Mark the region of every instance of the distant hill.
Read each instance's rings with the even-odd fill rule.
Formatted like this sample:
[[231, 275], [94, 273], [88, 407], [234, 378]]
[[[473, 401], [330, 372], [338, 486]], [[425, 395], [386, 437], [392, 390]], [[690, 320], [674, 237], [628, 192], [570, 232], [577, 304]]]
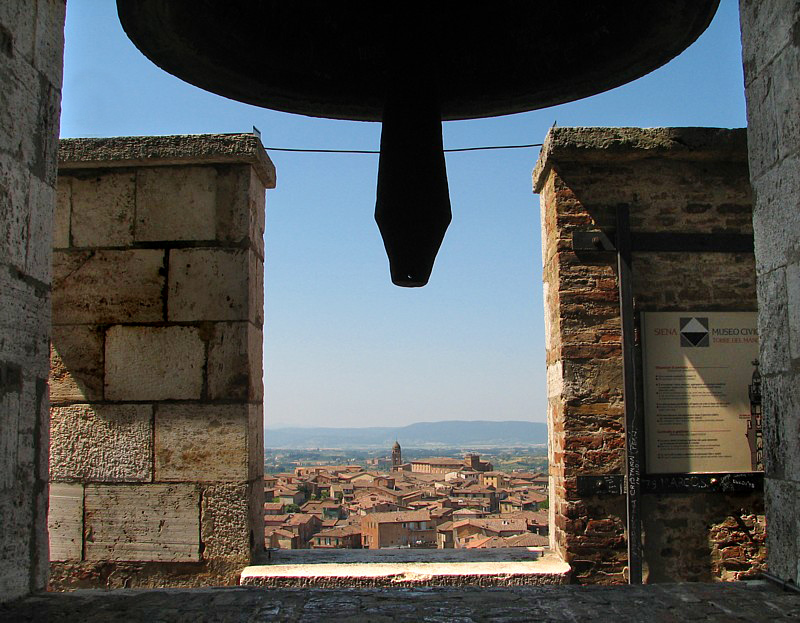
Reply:
[[518, 421], [455, 421], [421, 422], [402, 427], [326, 428], [305, 428], [293, 427], [269, 429], [265, 430], [265, 446], [269, 448], [333, 448], [390, 447], [396, 439], [404, 447], [437, 446], [441, 447], [486, 446], [521, 446], [547, 443], [547, 432], [545, 423]]

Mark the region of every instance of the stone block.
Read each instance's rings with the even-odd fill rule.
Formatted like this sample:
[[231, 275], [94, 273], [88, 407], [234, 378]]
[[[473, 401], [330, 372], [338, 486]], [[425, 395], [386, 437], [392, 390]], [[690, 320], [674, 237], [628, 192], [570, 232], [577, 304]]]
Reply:
[[756, 262], [756, 268], [759, 275], [785, 265], [800, 258], [800, 155], [795, 155], [785, 159], [778, 165], [760, 177], [752, 179], [756, 203], [753, 214], [753, 221]]
[[36, 24], [34, 50], [34, 66], [46, 77], [55, 90], [60, 90], [62, 85], [64, 42], [64, 30], [66, 2], [51, 0], [38, 0], [38, 4], [42, 5], [36, 11]]
[[98, 174], [77, 176], [72, 179], [72, 208], [71, 221], [72, 245], [76, 247], [96, 247], [131, 246], [133, 239], [135, 204], [135, 174], [131, 172], [112, 172], [104, 171]]
[[78, 404], [51, 408], [50, 472], [52, 480], [92, 482], [151, 482], [153, 473], [153, 407], [145, 404], [127, 405]]
[[70, 252], [56, 251], [53, 256], [53, 304], [55, 324], [108, 324], [126, 322], [156, 322], [163, 319], [164, 251], [153, 249], [135, 249], [131, 250], [106, 250]]
[[10, 57], [3, 55], [3, 87], [0, 91], [0, 145], [6, 146], [6, 154], [19, 158], [18, 170], [46, 181], [50, 174], [47, 170], [47, 155], [44, 149], [51, 138], [47, 136], [48, 125], [53, 121], [47, 118], [47, 106], [48, 102], [46, 82], [42, 81], [39, 73], [21, 57]]
[[800, 358], [800, 262], [794, 262], [786, 266], [785, 272], [786, 278], [787, 310], [787, 317], [789, 333], [789, 354], [793, 360]]
[[5, 602], [17, 596], [30, 593], [30, 576], [35, 562], [29, 549], [30, 542], [31, 522], [35, 521], [30, 504], [32, 490], [28, 483], [21, 484], [12, 496], [7, 494], [0, 495], [0, 516], [3, 522], [2, 540], [0, 538], [0, 594]]
[[797, 21], [799, 9], [795, 3], [779, 0], [775, 1], [753, 0], [740, 0], [740, 20], [742, 32], [742, 56], [745, 74], [745, 80], [748, 88], [753, 79], [762, 74], [765, 68], [790, 40], [795, 22]]
[[800, 535], [798, 499], [800, 499], [800, 487], [795, 483], [767, 477], [765, 481], [765, 508], [769, 523], [767, 533], [767, 544], [768, 570], [777, 577], [797, 583], [798, 579], [798, 542]]
[[21, 57], [33, 65], [35, 40], [36, 18], [36, 10], [31, 10], [30, 3], [22, 2], [2, 2], [0, 6], [0, 23], [9, 31], [13, 33], [13, 45], [14, 55]]
[[[191, 249], [174, 249], [170, 251], [169, 270], [168, 320], [176, 322], [199, 321], [245, 321], [249, 319], [251, 303], [250, 297], [256, 295], [257, 285], [251, 284], [254, 254], [250, 251], [239, 249], [195, 248]], [[263, 307], [263, 295], [257, 306]]]
[[217, 166], [216, 189], [216, 236], [218, 240], [242, 244], [246, 247], [256, 242], [251, 236], [252, 229], [251, 223], [250, 186], [251, 167], [246, 165]]
[[103, 399], [104, 357], [104, 332], [98, 327], [87, 325], [57, 325], [52, 328], [50, 358], [50, 403], [81, 402], [97, 401]]
[[[27, 249], [29, 209], [27, 204], [31, 177], [30, 173], [10, 154], [0, 153], [0, 262], [8, 264], [24, 272]], [[0, 104], [3, 97], [0, 93]]]
[[251, 536], [250, 515], [250, 495], [249, 486], [244, 483], [237, 484], [228, 483], [204, 487], [202, 497], [202, 524], [203, 558], [217, 560], [235, 560], [247, 563], [250, 559], [250, 540]]
[[4, 336], [0, 342], [0, 360], [17, 364], [30, 373], [46, 379], [49, 374], [49, 339], [50, 313], [50, 294], [45, 286], [33, 283], [29, 280], [21, 278], [14, 270], [0, 264], [0, 336]]
[[789, 333], [787, 303], [788, 299], [785, 278], [786, 270], [778, 269], [760, 275], [757, 284], [759, 305], [758, 326], [760, 358], [760, 368], [763, 374], [771, 374], [788, 370], [789, 366]]
[[259, 404], [252, 404], [248, 405], [248, 432], [247, 436], [248, 458], [248, 479], [252, 482], [262, 482], [264, 474], [264, 430], [263, 403], [259, 401]]
[[58, 180], [56, 191], [56, 199], [54, 219], [53, 247], [57, 249], [66, 248], [70, 246], [71, 193], [71, 178], [61, 176]]
[[52, 247], [54, 219], [55, 189], [36, 177], [30, 177], [29, 200], [28, 236], [31, 242], [27, 246], [25, 266], [24, 273], [45, 284], [50, 284], [52, 277]]
[[46, 580], [43, 576], [47, 569], [47, 481], [43, 474], [47, 469], [47, 459], [41, 453], [47, 442], [47, 420], [42, 421], [42, 415], [47, 409], [46, 382], [6, 362], [0, 361], [2, 380], [0, 388], [0, 497], [0, 595], [7, 599], [12, 595], [30, 591], [32, 586], [43, 587]]
[[[800, 75], [800, 52], [796, 44], [786, 46], [770, 66], [769, 70], [775, 118], [778, 134], [778, 156], [783, 159], [797, 150], [800, 143], [800, 93], [797, 88], [797, 80]], [[795, 33], [800, 28], [799, 24], [794, 24]], [[765, 110], [759, 108], [759, 114], [767, 114]], [[795, 15], [800, 19], [800, 11]]]
[[0, 462], [0, 490], [13, 490], [26, 481], [32, 482], [36, 478], [35, 467], [37, 449], [35, 445], [39, 440], [34, 438], [33, 434], [38, 425], [37, 419], [40, 414], [40, 406], [43, 400], [46, 406], [46, 386], [38, 387], [35, 378], [18, 366], [10, 362], [0, 360], [0, 373], [2, 377], [0, 388]]
[[213, 337], [209, 340], [207, 373], [208, 379], [208, 395], [211, 400], [254, 400], [261, 401], [263, 397], [262, 364], [263, 341], [262, 331], [246, 321], [236, 323], [215, 323]]
[[107, 400], [121, 400], [125, 401], [183, 399], [195, 400], [202, 398], [205, 360], [205, 347], [197, 328], [176, 326], [162, 327], [140, 327], [114, 326], [107, 330], [105, 348], [105, 396]]
[[51, 561], [78, 561], [82, 559], [83, 541], [83, 516], [84, 512], [83, 485], [50, 482], [49, 491], [49, 501], [48, 524]]
[[167, 562], [195, 562], [200, 560], [200, 496], [197, 486], [188, 484], [150, 484], [132, 487], [123, 485], [87, 485], [85, 493], [85, 558], [89, 561], [144, 561]]
[[248, 312], [248, 319], [259, 328], [263, 327], [264, 317], [264, 278], [263, 261], [252, 252], [248, 253], [248, 271], [249, 289]]
[[156, 407], [155, 424], [155, 480], [160, 481], [245, 481], [248, 477], [248, 459], [249, 405], [245, 404], [212, 405], [206, 404], [161, 404]]
[[143, 168], [137, 171], [136, 200], [136, 241], [175, 241], [182, 240], [205, 241], [216, 240], [216, 171], [214, 167], [190, 166], [186, 167], [165, 167]]
[[258, 256], [263, 262], [264, 258], [265, 208], [266, 210], [266, 190], [263, 183], [257, 174], [255, 169], [251, 167], [250, 174], [249, 197], [250, 221], [250, 237]]

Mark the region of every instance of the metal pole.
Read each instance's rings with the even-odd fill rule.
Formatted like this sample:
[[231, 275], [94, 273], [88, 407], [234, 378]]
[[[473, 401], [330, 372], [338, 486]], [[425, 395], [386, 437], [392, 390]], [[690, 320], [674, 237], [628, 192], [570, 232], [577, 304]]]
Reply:
[[620, 308], [623, 369], [623, 392], [625, 412], [626, 458], [627, 530], [629, 584], [642, 584], [641, 500], [642, 453], [644, 440], [642, 420], [637, 393], [638, 388], [634, 316], [634, 308], [631, 265], [631, 243], [628, 206], [619, 206], [617, 210], [616, 237]]

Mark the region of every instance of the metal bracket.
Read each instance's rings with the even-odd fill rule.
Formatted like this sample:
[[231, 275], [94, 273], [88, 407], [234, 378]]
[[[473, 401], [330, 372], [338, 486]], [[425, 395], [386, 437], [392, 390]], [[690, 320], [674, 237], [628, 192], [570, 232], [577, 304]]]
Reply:
[[607, 474], [605, 475], [577, 475], [577, 488], [579, 496], [608, 495], [625, 495], [625, 479], [623, 474]]
[[616, 252], [614, 240], [606, 233], [602, 231], [573, 231], [573, 250], [575, 253], [598, 252]]
[[[631, 251], [639, 253], [646, 252], [665, 252], [688, 253], [708, 252], [729, 253], [753, 253], [753, 236], [748, 234], [712, 233], [711, 234], [660, 232], [638, 232], [631, 235]], [[616, 252], [616, 236], [614, 232], [592, 231], [574, 231], [572, 241], [573, 251], [577, 254], [590, 254]]]

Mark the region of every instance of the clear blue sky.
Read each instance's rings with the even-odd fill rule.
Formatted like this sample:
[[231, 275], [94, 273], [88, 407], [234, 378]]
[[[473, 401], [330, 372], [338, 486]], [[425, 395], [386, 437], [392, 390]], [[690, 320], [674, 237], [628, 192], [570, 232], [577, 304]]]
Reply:
[[[447, 161], [453, 218], [428, 286], [418, 290], [392, 286], [384, 250], [373, 217], [378, 156], [269, 153], [277, 169], [278, 187], [267, 194], [265, 289], [265, 418], [267, 425], [344, 426], [401, 425], [417, 421], [468, 419], [546, 421], [539, 201], [531, 189], [531, 173], [538, 149], [448, 154]], [[377, 149], [380, 135], [379, 124], [315, 119], [256, 108], [201, 91], [160, 70], [140, 54], [122, 33], [112, 1], [68, 0], [61, 133], [62, 137], [247, 132], [257, 125], [265, 146], [355, 149]], [[594, 97], [553, 108], [497, 118], [444, 123], [444, 145], [450, 147], [541, 142], [552, 123], [562, 126], [745, 126], [745, 113], [737, 0], [724, 0], [710, 29], [676, 60], [638, 81]]]

